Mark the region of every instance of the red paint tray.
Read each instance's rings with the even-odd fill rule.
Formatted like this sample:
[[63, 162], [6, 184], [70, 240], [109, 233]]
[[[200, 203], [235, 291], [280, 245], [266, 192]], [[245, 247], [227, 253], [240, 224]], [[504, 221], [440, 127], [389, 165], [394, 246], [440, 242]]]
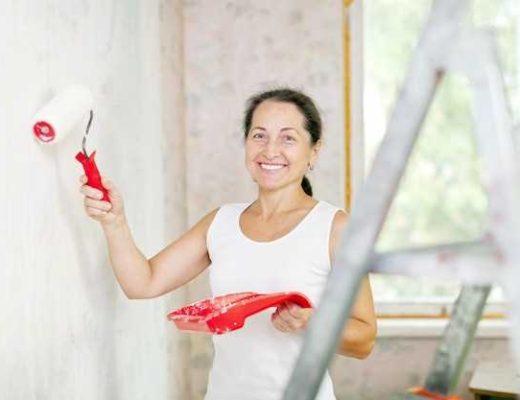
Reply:
[[173, 311], [168, 314], [168, 319], [176, 324], [177, 328], [184, 331], [202, 332], [206, 333], [221, 334], [241, 328], [244, 324], [247, 317], [271, 307], [275, 307], [280, 305], [285, 302], [292, 302], [304, 308], [308, 308], [312, 307], [311, 303], [305, 295], [297, 292], [284, 292], [269, 294], [260, 294], [252, 292], [241, 292], [198, 301]]

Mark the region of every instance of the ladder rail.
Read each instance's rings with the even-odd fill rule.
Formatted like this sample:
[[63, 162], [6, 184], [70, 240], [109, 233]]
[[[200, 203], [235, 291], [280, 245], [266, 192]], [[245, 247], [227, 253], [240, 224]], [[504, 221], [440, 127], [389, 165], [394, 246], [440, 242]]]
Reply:
[[432, 392], [447, 395], [453, 393], [457, 386], [460, 377], [479, 322], [491, 289], [491, 285], [477, 286], [468, 286], [463, 286], [455, 304], [453, 314], [448, 324], [435, 354], [433, 362], [426, 380], [425, 388]]
[[479, 241], [425, 247], [384, 252], [374, 254], [371, 261], [371, 272], [383, 274], [397, 274], [412, 277], [429, 277], [441, 279], [451, 279], [468, 284], [498, 283], [500, 274], [496, 267], [501, 256], [496, 246], [488, 240], [483, 239]]

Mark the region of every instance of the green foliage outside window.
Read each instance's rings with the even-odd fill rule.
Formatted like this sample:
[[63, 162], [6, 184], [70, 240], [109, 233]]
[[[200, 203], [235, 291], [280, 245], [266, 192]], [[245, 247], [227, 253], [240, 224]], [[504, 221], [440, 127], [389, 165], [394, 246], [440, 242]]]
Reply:
[[[391, 250], [479, 239], [486, 227], [487, 201], [480, 179], [480, 168], [474, 138], [470, 86], [463, 76], [449, 74], [442, 80], [424, 124], [388, 218], [378, 242], [378, 251]], [[388, 0], [366, 0], [364, 6], [365, 126], [365, 135], [367, 167], [372, 159], [382, 134], [381, 127], [386, 125], [407, 70], [411, 55], [429, 11], [431, 0], [405, 0], [397, 2]], [[518, 115], [518, 95], [517, 84], [520, 55], [516, 41], [520, 38], [520, 8], [513, 0], [480, 0], [475, 2], [466, 22], [479, 27], [492, 27], [496, 33], [508, 92], [514, 114]], [[392, 298], [434, 296], [456, 296], [459, 287], [456, 283], [434, 282], [430, 280], [417, 281], [399, 277], [383, 277], [375, 275], [372, 280], [376, 298]], [[381, 120], [379, 124], [370, 121], [377, 118]]]

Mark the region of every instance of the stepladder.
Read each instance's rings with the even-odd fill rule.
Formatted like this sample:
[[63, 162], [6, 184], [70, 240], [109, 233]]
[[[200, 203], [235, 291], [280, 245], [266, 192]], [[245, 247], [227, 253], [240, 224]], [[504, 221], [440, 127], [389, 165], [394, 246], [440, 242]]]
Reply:
[[[368, 175], [353, 204], [349, 223], [345, 229], [321, 303], [307, 330], [303, 347], [285, 391], [284, 400], [314, 400], [324, 374], [333, 355], [343, 327], [349, 315], [361, 280], [370, 272], [448, 278], [464, 285], [479, 285], [486, 288], [493, 283], [502, 286], [508, 298], [511, 343], [516, 360], [520, 365], [520, 290], [515, 289], [520, 283], [520, 160], [517, 150], [499, 62], [492, 33], [464, 27], [462, 22], [471, 6], [470, 0], [433, 0], [430, 14], [414, 52], [405, 80], [394, 108], [383, 139]], [[375, 246], [424, 120], [440, 82], [449, 73], [463, 74], [468, 80], [471, 88], [475, 140], [482, 167], [482, 180], [488, 199], [488, 219], [485, 231], [479, 240], [466, 243], [457, 243], [385, 253], [377, 253]], [[475, 318], [466, 322], [465, 329], [456, 329], [456, 319], [445, 334], [446, 340], [459, 341], [460, 356], [447, 361], [442, 359], [442, 342], [425, 387], [446, 394], [453, 389], [456, 376], [474, 329]], [[488, 293], [484, 289], [477, 293], [466, 292], [464, 305], [473, 304], [471, 314], [478, 317]], [[441, 365], [450, 365], [452, 375], [439, 376]], [[460, 332], [467, 332], [457, 339]]]

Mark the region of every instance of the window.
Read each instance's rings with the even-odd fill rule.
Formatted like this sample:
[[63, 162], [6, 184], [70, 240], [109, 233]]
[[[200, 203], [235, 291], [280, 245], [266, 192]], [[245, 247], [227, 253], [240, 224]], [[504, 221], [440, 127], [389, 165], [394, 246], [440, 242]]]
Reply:
[[[377, 246], [378, 250], [386, 250], [479, 239], [486, 224], [487, 204], [486, 196], [480, 183], [480, 170], [473, 134], [469, 86], [463, 76], [447, 75], [441, 84], [431, 107], [384, 227]], [[411, 55], [430, 9], [431, 0], [403, 0], [398, 3], [385, 0], [366, 0], [363, 4], [363, 59], [364, 147], [365, 170], [368, 171], [383, 134], [400, 86], [403, 81]], [[460, 289], [458, 283], [414, 279], [397, 276], [375, 275], [371, 279], [379, 312], [386, 315], [445, 316]], [[491, 27], [496, 31], [504, 74], [513, 115], [519, 115], [520, 39], [520, 3], [516, 0], [476, 0], [467, 21], [478, 27]], [[493, 290], [489, 302], [502, 303], [502, 292], [498, 288]], [[490, 314], [496, 315], [498, 309], [491, 303]]]

